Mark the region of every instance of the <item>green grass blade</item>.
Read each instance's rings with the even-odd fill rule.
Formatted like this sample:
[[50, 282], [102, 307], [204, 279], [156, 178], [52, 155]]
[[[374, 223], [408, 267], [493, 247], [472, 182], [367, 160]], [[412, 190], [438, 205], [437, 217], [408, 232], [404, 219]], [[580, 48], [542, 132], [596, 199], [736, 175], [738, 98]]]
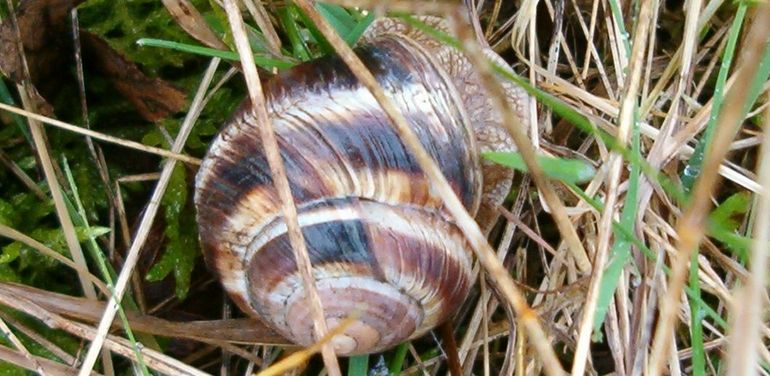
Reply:
[[[620, 225], [619, 221], [613, 221], [612, 225], [615, 232], [620, 236], [620, 240], [630, 241], [632, 245], [638, 248], [649, 259], [654, 263], [657, 259], [657, 255], [632, 232]], [[709, 317], [724, 330], [728, 330], [728, 322], [723, 318], [718, 313], [699, 297], [695, 295], [690, 287], [686, 285], [685, 291], [688, 296], [695, 299], [699, 299], [701, 306], [705, 313]], [[601, 212], [604, 208], [603, 203], [586, 194], [582, 189], [573, 184], [566, 184], [582, 199], [596, 210]], [[666, 275], [670, 275], [670, 268], [663, 264], [663, 270]]]
[[[595, 170], [591, 165], [579, 160], [564, 159], [540, 155], [537, 157], [538, 163], [548, 177], [565, 182], [576, 183], [581, 183], [591, 180], [595, 174]], [[526, 172], [527, 168], [520, 153], [512, 152], [484, 152], [481, 157], [504, 166], [521, 171]]]
[[316, 8], [331, 25], [343, 38], [349, 46], [353, 46], [375, 18], [374, 12], [368, 12], [365, 16], [361, 17], [350, 13], [342, 7], [333, 4], [323, 3], [316, 3]]
[[[601, 329], [622, 273], [631, 258], [631, 242], [615, 233], [616, 240], [610, 252], [609, 259], [602, 277], [593, 326], [594, 337], [597, 338], [601, 334]], [[635, 220], [637, 213], [637, 204], [641, 172], [639, 164], [632, 164], [628, 182], [628, 188], [618, 226], [623, 228], [626, 233], [634, 233], [635, 227]], [[641, 138], [637, 111], [634, 120], [630, 152], [641, 159]]]
[[[10, 105], [17, 106], [4, 80], [0, 77], [0, 102]], [[11, 116], [17, 126], [25, 137], [28, 143], [32, 144], [32, 140], [30, 132], [24, 120], [20, 115], [12, 114]]]
[[717, 118], [724, 99], [724, 88], [731, 68], [735, 50], [747, 9], [746, 2], [741, 2], [739, 5], [728, 35], [728, 39], [712, 97], [712, 106], [709, 121], [703, 134], [699, 140], [692, 155], [683, 170], [681, 177], [682, 183], [685, 190], [690, 191], [695, 181], [701, 170], [705, 148], [710, 143], [716, 128]]
[[319, 48], [322, 55], [330, 55], [335, 53], [335, 50], [318, 29], [312, 20], [298, 7], [294, 6], [293, 9], [295, 11], [298, 18], [306, 28], [317, 44]]
[[296, 21], [296, 12], [293, 6], [289, 6], [278, 9], [278, 14], [282, 25], [292, 47], [292, 53], [294, 57], [302, 61], [307, 61], [311, 59], [311, 54], [309, 49], [301, 34], [299, 26]]
[[368, 365], [369, 355], [360, 355], [358, 356], [354, 356], [349, 359], [348, 370], [348, 376], [367, 376], [368, 369]]
[[698, 259], [700, 252], [693, 252], [690, 262], [689, 287], [692, 292], [692, 297], [689, 298], [690, 308], [690, 325], [691, 339], [692, 361], [692, 374], [696, 376], [701, 376], [706, 374], [706, 367], [703, 325], [704, 314], [701, 308], [702, 299], [700, 285]]
[[396, 349], [395, 355], [394, 356], [389, 363], [389, 367], [388, 368], [391, 375], [398, 375], [401, 373], [406, 356], [408, 352], [408, 341], [399, 345]]
[[375, 14], [372, 12], [370, 12], [360, 20], [355, 25], [348, 34], [344, 36], [344, 39], [349, 46], [354, 46], [369, 26], [375, 19]]
[[[232, 61], [238, 61], [239, 57], [238, 53], [230, 51], [224, 51], [197, 45], [193, 45], [179, 42], [149, 38], [140, 38], [136, 43], [141, 46], [164, 48], [208, 57], [215, 57]], [[256, 65], [269, 70], [274, 68], [281, 69], [287, 69], [296, 65], [292, 62], [281, 60], [275, 58], [256, 55], [254, 57]]]
[[[100, 250], [92, 233], [87, 217], [86, 213], [79, 196], [77, 186], [66, 157], [63, 157], [62, 165], [69, 184], [72, 191], [72, 195], [77, 207], [76, 215], [72, 215], [73, 222], [82, 224], [89, 236], [87, 244], [93, 259], [95, 260], [102, 276], [111, 292], [114, 295], [113, 271], [107, 266], [107, 261]], [[118, 313], [129, 341], [130, 341], [134, 352], [143, 375], [151, 375], [145, 363], [139, 346], [130, 327], [127, 317], [123, 308], [123, 303], [117, 301]], [[68, 206], [72, 206], [70, 202]]]
[[343, 8], [337, 5], [318, 2], [315, 5], [316, 10], [323, 16], [338, 33], [340, 35], [347, 35], [356, 24], [356, 20]]
[[618, 4], [617, 0], [609, 0], [610, 9], [616, 24], [620, 30], [620, 36], [625, 50], [624, 52], [627, 59], [631, 56], [631, 48], [630, 35], [625, 28], [625, 23], [623, 15], [621, 10], [621, 6]]
[[[554, 96], [532, 85], [525, 79], [492, 61], [488, 61], [494, 71], [505, 79], [517, 85], [526, 91], [530, 95], [549, 108], [558, 115], [586, 133], [592, 135], [601, 141], [612, 150], [621, 154], [629, 163], [638, 165], [649, 180], [660, 185], [677, 201], [684, 202], [685, 198], [684, 190], [665, 176], [640, 156], [634, 155], [624, 145], [620, 143], [611, 135], [595, 126], [588, 118]], [[420, 30], [440, 42], [458, 49], [462, 49], [460, 43], [453, 37], [426, 24], [407, 14], [396, 13], [392, 16], [401, 18], [410, 25]]]
[[[642, 158], [640, 154], [628, 149], [613, 137], [593, 124], [588, 118], [554, 96], [535, 87], [526, 80], [494, 63], [490, 62], [495, 72], [504, 78], [518, 85], [543, 104], [584, 132], [592, 135], [609, 147], [613, 151], [620, 153], [632, 168], [642, 172], [652, 183], [662, 187], [664, 191], [679, 203], [684, 203], [688, 200], [685, 190], [666, 176], [658, 169], [654, 168]], [[655, 260], [658, 256], [638, 239], [630, 229], [613, 220], [613, 231], [620, 235], [616, 241], [627, 241], [642, 251], [648, 259]], [[424, 24], [409, 16], [403, 16], [408, 23], [445, 44], [459, 48], [459, 43], [453, 38]], [[704, 313], [726, 331], [728, 325], [726, 320], [707, 304], [702, 299], [691, 286], [686, 286], [685, 291], [690, 298], [699, 302]], [[603, 210], [601, 203], [586, 195], [574, 184], [566, 183], [598, 210]], [[761, 87], [765, 77], [758, 74], [758, 78], [753, 81], [757, 87]], [[734, 239], [741, 237], [734, 234], [723, 234]], [[663, 269], [666, 274], [670, 274], [670, 269], [663, 264]], [[767, 59], [763, 59], [763, 63], [767, 63]], [[764, 72], [764, 66], [759, 70]], [[749, 103], [755, 103], [753, 98]]]

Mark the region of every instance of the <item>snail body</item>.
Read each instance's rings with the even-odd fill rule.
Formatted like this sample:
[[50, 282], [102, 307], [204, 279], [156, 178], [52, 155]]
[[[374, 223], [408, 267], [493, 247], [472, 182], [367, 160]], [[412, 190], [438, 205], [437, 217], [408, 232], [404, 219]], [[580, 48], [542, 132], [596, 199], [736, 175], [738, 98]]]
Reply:
[[[470, 247], [418, 165], [377, 102], [337, 57], [327, 57], [297, 66], [264, 82], [269, 115], [279, 144], [327, 323], [332, 326], [357, 311], [358, 319], [333, 341], [338, 355], [378, 352], [421, 335], [449, 317], [464, 300], [473, 282]], [[288, 238], [287, 227], [259, 137], [258, 126], [248, 107], [241, 109], [225, 127], [212, 144], [196, 178], [195, 198], [201, 242], [207, 261], [237, 305], [248, 314], [261, 318], [285, 337], [303, 346], [315, 342], [310, 310]], [[469, 65], [461, 68], [464, 58], [396, 20], [383, 19], [374, 23], [356, 52], [414, 129], [426, 151], [431, 155], [468, 211], [479, 218], [490, 214], [489, 206], [499, 203], [510, 188], [511, 172], [480, 162], [480, 152], [490, 150], [515, 150], [476, 80]], [[519, 88], [508, 87], [512, 102], [519, 105], [526, 96]], [[441, 27], [439, 19], [426, 19]]]

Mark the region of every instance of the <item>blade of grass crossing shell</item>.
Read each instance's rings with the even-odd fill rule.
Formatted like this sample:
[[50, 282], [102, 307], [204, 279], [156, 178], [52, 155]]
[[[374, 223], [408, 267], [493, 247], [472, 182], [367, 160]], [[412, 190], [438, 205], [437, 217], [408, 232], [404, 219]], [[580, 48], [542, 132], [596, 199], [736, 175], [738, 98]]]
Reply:
[[[613, 297], [619, 282], [620, 276], [631, 257], [631, 242], [615, 231], [616, 240], [611, 249], [609, 261], [602, 278], [593, 325], [594, 338], [600, 337], [600, 332]], [[641, 172], [639, 164], [631, 164], [628, 182], [628, 190], [625, 198], [620, 220], [616, 226], [623, 229], [624, 233], [633, 234], [635, 230], [635, 223], [639, 185]], [[631, 142], [631, 153], [641, 159], [640, 140], [641, 136], [637, 108], [635, 116]]]
[[[273, 188], [278, 194], [288, 231], [291, 248], [295, 261], [297, 272], [300, 276], [305, 293], [305, 301], [310, 308], [313, 332], [316, 337], [324, 337], [328, 330], [321, 299], [316, 288], [311, 262], [308, 253], [306, 243], [297, 216], [297, 209], [295, 205], [285, 167], [281, 157], [277, 136], [268, 115], [263, 91], [258, 72], [254, 63], [250, 46], [246, 39], [244, 26], [237, 0], [225, 0], [224, 4], [228, 19], [233, 35], [236, 48], [241, 57], [243, 70], [250, 101], [252, 105], [251, 113], [262, 126], [258, 127], [261, 141], [273, 180]], [[326, 368], [330, 375], [341, 375], [337, 358], [332, 344], [324, 344], [319, 348]], [[315, 10], [308, 6], [303, 9], [315, 15]]]
[[724, 89], [730, 70], [739, 36], [748, 6], [745, 1], [741, 1], [739, 5], [728, 35], [728, 41], [725, 48], [712, 99], [713, 103], [708, 124], [697, 144], [693, 153], [683, 171], [681, 175], [681, 179], [685, 190], [690, 191], [695, 181], [701, 170], [705, 148], [710, 142], [716, 127], [716, 121], [724, 99]]
[[348, 370], [348, 376], [367, 376], [368, 369], [368, 365], [369, 355], [357, 355], [359, 356], [354, 356], [349, 359]]
[[[168, 49], [209, 57], [215, 57], [231, 61], [238, 61], [239, 57], [236, 52], [219, 50], [207, 47], [166, 40], [150, 38], [140, 38], [136, 43], [140, 46], [156, 47]], [[254, 59], [257, 65], [265, 69], [269, 70], [273, 68], [286, 69], [293, 67], [295, 63], [269, 57], [266, 57], [255, 54]]]
[[[73, 197], [77, 207], [77, 215], [73, 215], [73, 223], [81, 222], [86, 231], [89, 235], [89, 249], [93, 250], [92, 257], [96, 260], [103, 278], [106, 282], [107, 286], [114, 295], [114, 284], [110, 271], [107, 267], [103, 255], [99, 251], [91, 231], [84, 208], [80, 199], [75, 181], [66, 157], [63, 157], [62, 163], [66, 177], [71, 188]], [[150, 375], [149, 371], [144, 361], [138, 344], [131, 329], [121, 303], [118, 303], [118, 313], [129, 341], [131, 342], [132, 348], [137, 358], [139, 368], [143, 375]]]
[[363, 62], [353, 53], [342, 39], [314, 8], [309, 0], [296, 0], [298, 5], [308, 14], [333, 45], [341, 58], [366, 89], [372, 94], [385, 111], [388, 117], [395, 125], [399, 138], [414, 156], [420, 167], [429, 177], [442, 201], [471, 244], [475, 254], [490, 273], [496, 278], [505, 297], [504, 301], [519, 314], [530, 314], [522, 318], [522, 322], [530, 333], [534, 346], [541, 357], [547, 373], [558, 374], [563, 372], [551, 344], [547, 342], [542, 326], [537, 320], [537, 315], [528, 305], [521, 292], [515, 285], [487, 243], [486, 239], [474, 221], [464, 208], [437, 165], [421, 144], [417, 136], [409, 126], [407, 121], [376, 81], [374, 75], [366, 69]]

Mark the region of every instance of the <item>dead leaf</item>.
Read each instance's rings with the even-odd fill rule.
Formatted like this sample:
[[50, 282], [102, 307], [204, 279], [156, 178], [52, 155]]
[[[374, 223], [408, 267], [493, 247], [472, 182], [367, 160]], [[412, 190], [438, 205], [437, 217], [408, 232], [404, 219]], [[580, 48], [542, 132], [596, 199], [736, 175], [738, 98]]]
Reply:
[[[67, 20], [71, 9], [85, 0], [27, 0], [20, 2], [16, 10], [16, 17], [30, 71], [32, 81], [36, 84], [56, 70], [60, 68], [61, 53], [71, 50], [61, 40], [67, 41]], [[20, 55], [17, 46], [16, 32], [9, 17], [0, 26], [0, 72], [19, 84], [23, 78], [23, 73]]]
[[[69, 71], [65, 68], [74, 63], [72, 37], [69, 19], [71, 10], [85, 0], [22, 0], [15, 12], [27, 62], [32, 82], [43, 98], [52, 98], [60, 90], [64, 80], [75, 78], [61, 73]], [[112, 48], [102, 38], [82, 30], [80, 34], [85, 65], [93, 65], [99, 72], [111, 81], [117, 91], [135, 107], [142, 117], [149, 121], [157, 121], [181, 110], [187, 102], [184, 93], [162, 80], [146, 77], [138, 67]], [[21, 55], [18, 47], [15, 29], [9, 20], [0, 24], [0, 73], [19, 84], [24, 77]]]
[[187, 0], [162, 0], [163, 4], [181, 27], [189, 34], [206, 45], [213, 48], [223, 50], [228, 50], [227, 46], [221, 41], [210, 27], [198, 10]]
[[144, 75], [135, 64], [113, 49], [101, 38], [86, 31], [81, 31], [81, 40], [83, 44], [84, 58], [89, 60], [89, 64], [109, 79], [117, 91], [130, 102], [144, 118], [150, 121], [157, 121], [181, 110], [187, 101], [184, 93], [159, 78], [151, 78]]

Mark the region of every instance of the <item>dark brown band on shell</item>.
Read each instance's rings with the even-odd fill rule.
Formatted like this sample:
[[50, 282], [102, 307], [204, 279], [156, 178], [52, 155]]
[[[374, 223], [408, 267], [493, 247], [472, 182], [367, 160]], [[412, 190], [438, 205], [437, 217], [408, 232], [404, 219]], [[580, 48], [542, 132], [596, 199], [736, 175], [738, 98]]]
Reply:
[[[347, 67], [335, 58], [327, 58], [296, 67], [267, 81], [264, 86], [270, 115], [299, 214], [317, 282], [328, 320], [343, 319], [356, 310], [357, 298], [378, 296], [389, 301], [367, 305], [355, 327], [336, 339], [341, 353], [359, 353], [381, 350], [429, 330], [453, 312], [466, 295], [471, 284], [469, 247], [461, 233], [447, 217], [440, 199], [431, 191], [429, 182], [370, 93], [357, 82]], [[274, 189], [253, 117], [247, 107], [225, 127], [213, 144], [197, 176], [195, 196], [201, 240], [209, 264], [219, 275], [224, 286], [242, 310], [262, 317], [287, 337], [301, 344], [312, 344], [311, 330], [305, 333], [294, 328], [308, 323], [304, 294], [283, 226], [280, 202]], [[405, 38], [387, 36], [356, 51], [410, 123], [427, 152], [432, 156], [468, 210], [477, 211], [482, 191], [479, 156], [470, 123], [452, 81], [426, 50]], [[376, 340], [365, 333], [378, 332]], [[352, 301], [343, 298], [349, 289]]]
[[[398, 35], [407, 38], [423, 47], [446, 72], [460, 94], [464, 109], [470, 119], [480, 152], [499, 151], [517, 151], [511, 137], [503, 125], [503, 120], [496, 110], [473, 65], [462, 52], [434, 38], [423, 31], [398, 18], [379, 18], [372, 23], [362, 38], [365, 43], [376, 43], [385, 36]], [[484, 183], [482, 198], [482, 206], [476, 214], [476, 220], [483, 229], [490, 229], [498, 216], [495, 206], [503, 202], [511, 188], [513, 177], [513, 170], [503, 166], [484, 160], [482, 164]], [[508, 80], [501, 78], [500, 82], [506, 93], [508, 101], [517, 116], [516, 122], [525, 130], [530, 130], [530, 112], [534, 109], [532, 100], [525, 91]], [[436, 30], [450, 33], [447, 22], [443, 19], [430, 16], [420, 16], [415, 18]], [[508, 64], [490, 48], [486, 47], [484, 51], [485, 57], [502, 67], [507, 68]]]
[[[400, 207], [369, 201], [350, 199], [333, 202], [328, 206], [316, 205], [310, 208], [300, 208], [299, 218], [308, 247], [308, 253], [312, 261], [319, 294], [326, 297], [324, 308], [327, 319], [344, 319], [358, 310], [364, 312], [358, 321], [359, 329], [368, 328], [381, 334], [364, 347], [355, 329], [344, 332], [356, 345], [349, 343], [345, 353], [350, 354], [383, 350], [413, 336], [420, 335], [448, 317], [463, 301], [471, 284], [471, 259], [468, 245], [459, 229], [441, 214], [414, 207]], [[298, 331], [295, 327], [311, 325], [303, 288], [288, 241], [285, 224], [282, 219], [265, 227], [264, 233], [257, 235], [246, 256], [250, 263], [247, 269], [252, 306], [263, 317], [270, 318], [273, 328], [304, 345], [312, 344], [311, 331]], [[360, 300], [360, 296], [379, 297], [375, 300]]]
[[[353, 77], [346, 66], [335, 58], [329, 58], [298, 66], [271, 79], [265, 85], [269, 109], [295, 201], [301, 203], [328, 197], [345, 197], [354, 191], [356, 184], [355, 171], [368, 170], [375, 176], [379, 171], [393, 170], [415, 175], [422, 175], [417, 163], [400, 140], [392, 125], [371, 96]], [[396, 38], [386, 38], [376, 47], [362, 47], [358, 52], [413, 126], [425, 149], [436, 161], [468, 209], [477, 210], [481, 177], [478, 171], [479, 162], [469, 122], [462, 112], [462, 105], [452, 96], [453, 90], [437, 68], [428, 63], [428, 57], [416, 54]], [[212, 218], [200, 216], [201, 227], [209, 229], [208, 223], [221, 223], [241, 202], [243, 196], [263, 187], [272, 188], [272, 182], [260, 141], [249, 110], [238, 114], [215, 143], [201, 170], [201, 178], [198, 185], [198, 205], [207, 207]], [[271, 188], [264, 199], [276, 202], [277, 196]], [[279, 206], [275, 205], [273, 211], [261, 213], [268, 217], [276, 214]], [[412, 202], [421, 205], [425, 202]]]

